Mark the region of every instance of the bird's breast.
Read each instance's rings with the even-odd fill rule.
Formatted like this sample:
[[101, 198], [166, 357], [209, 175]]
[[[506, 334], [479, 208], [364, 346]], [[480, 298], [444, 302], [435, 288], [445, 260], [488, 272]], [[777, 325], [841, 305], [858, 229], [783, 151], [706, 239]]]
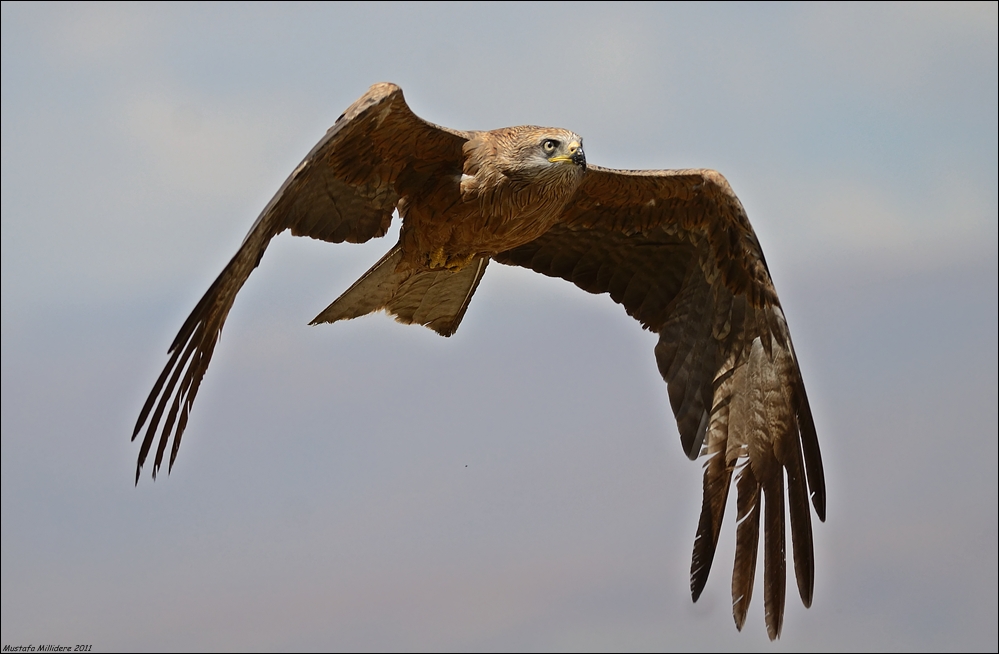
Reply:
[[485, 184], [474, 176], [463, 174], [451, 182], [451, 189], [435, 188], [435, 193], [422, 197], [409, 198], [399, 204], [403, 225], [401, 240], [405, 260], [411, 265], [432, 269], [459, 269], [477, 257], [490, 256], [520, 246], [541, 236], [557, 223], [570, 193], [557, 186], [543, 186], [536, 184]]

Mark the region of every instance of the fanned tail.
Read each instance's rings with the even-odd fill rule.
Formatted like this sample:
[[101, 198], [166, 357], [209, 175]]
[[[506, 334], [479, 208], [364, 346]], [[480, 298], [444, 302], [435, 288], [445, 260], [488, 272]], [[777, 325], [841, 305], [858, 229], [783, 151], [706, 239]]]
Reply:
[[402, 250], [397, 244], [346, 291], [318, 315], [310, 324], [330, 323], [358, 317], [383, 309], [402, 323], [423, 325], [444, 336], [450, 336], [456, 331], [490, 260], [484, 257], [475, 259], [458, 271], [441, 270], [421, 271], [402, 266]]

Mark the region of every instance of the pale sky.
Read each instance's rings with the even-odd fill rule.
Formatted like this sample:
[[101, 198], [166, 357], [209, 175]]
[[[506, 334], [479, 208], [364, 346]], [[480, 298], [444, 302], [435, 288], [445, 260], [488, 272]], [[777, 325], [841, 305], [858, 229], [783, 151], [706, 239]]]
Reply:
[[[2, 645], [93, 644], [94, 651], [181, 649], [463, 649], [992, 650], [999, 648], [997, 377], [999, 234], [996, 3], [895, 5], [366, 4], [362, 5], [52, 5], [2, 4]], [[283, 180], [346, 107], [378, 80], [399, 83], [414, 111], [427, 120], [465, 130], [527, 123], [565, 127], [583, 135], [590, 163], [621, 168], [714, 167], [732, 182], [760, 239], [790, 326], [818, 427], [829, 493], [828, 521], [815, 525], [816, 581], [813, 608], [804, 610], [790, 585], [782, 640], [768, 643], [759, 595], [740, 634], [729, 609], [735, 513], [730, 510], [707, 589], [691, 604], [687, 574], [700, 503], [700, 466], [685, 459], [652, 350], [656, 340], [609, 299], [521, 269], [491, 266], [457, 334], [450, 339], [379, 315], [317, 328], [306, 324], [393, 244], [392, 236], [356, 247], [280, 236], [236, 301], [197, 402], [173, 474], [132, 485], [137, 445], [127, 440], [177, 329]]]

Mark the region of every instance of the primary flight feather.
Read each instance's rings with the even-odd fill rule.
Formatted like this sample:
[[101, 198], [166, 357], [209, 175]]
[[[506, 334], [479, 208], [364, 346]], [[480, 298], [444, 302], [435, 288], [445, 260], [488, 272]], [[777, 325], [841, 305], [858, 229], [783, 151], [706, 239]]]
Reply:
[[730, 486], [735, 479], [738, 520], [732, 589], [734, 622], [741, 630], [752, 595], [761, 516], [764, 524], [764, 597], [766, 624], [771, 640], [781, 633], [785, 588], [785, 488], [786, 484], [795, 576], [802, 602], [811, 605], [814, 567], [809, 499], [820, 521], [825, 519], [825, 487], [818, 441], [790, 335], [759, 244], [742, 205], [723, 176], [712, 170], [615, 171], [587, 164], [580, 136], [565, 129], [524, 126], [466, 133], [431, 124], [414, 115], [395, 84], [376, 84], [346, 111], [293, 172], [259, 216], [237, 252], [192, 311], [169, 349], [170, 358], [141, 410], [132, 438], [142, 434], [135, 482], [155, 442], [154, 479], [170, 445], [169, 468], [174, 464], [191, 408], [235, 296], [259, 262], [270, 240], [283, 231], [336, 243], [360, 243], [385, 234], [396, 211], [403, 222], [398, 243], [312, 322], [334, 322], [384, 309], [401, 322], [422, 324], [447, 337], [456, 331], [490, 259], [565, 279], [591, 293], [606, 293], [646, 328], [660, 334], [655, 351], [687, 457], [705, 456], [702, 508], [693, 550], [690, 587], [695, 602], [704, 588], [714, 556]]

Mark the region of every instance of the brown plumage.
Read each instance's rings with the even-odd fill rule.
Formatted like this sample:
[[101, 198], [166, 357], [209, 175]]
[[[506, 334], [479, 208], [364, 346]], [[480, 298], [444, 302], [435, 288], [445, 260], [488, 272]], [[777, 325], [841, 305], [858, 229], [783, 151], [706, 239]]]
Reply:
[[169, 466], [173, 466], [192, 406], [233, 299], [261, 258], [271, 238], [284, 231], [332, 242], [363, 242], [386, 233], [395, 210], [403, 220], [399, 243], [312, 322], [334, 322], [384, 309], [401, 322], [423, 324], [447, 337], [455, 332], [490, 259], [568, 280], [590, 293], [607, 293], [646, 328], [660, 334], [655, 354], [677, 422], [683, 448], [690, 459], [705, 455], [703, 504], [692, 557], [691, 590], [695, 602], [703, 589], [713, 560], [730, 485], [734, 475], [738, 510], [732, 594], [735, 623], [741, 630], [752, 595], [761, 517], [764, 524], [764, 603], [769, 638], [780, 636], [785, 594], [785, 477], [786, 473], [795, 576], [802, 602], [811, 605], [814, 573], [809, 497], [820, 520], [825, 518], [824, 476], [816, 433], [788, 329], [759, 244], [740, 202], [720, 173], [709, 170], [622, 171], [586, 165], [581, 138], [568, 130], [525, 126], [482, 132], [461, 132], [433, 125], [415, 116], [394, 84], [376, 84], [341, 116], [267, 204], [238, 251], [193, 310], [170, 347], [170, 358], [141, 411], [132, 438], [142, 434], [135, 482], [155, 440], [157, 444], [152, 471], [154, 479], [172, 439]]

